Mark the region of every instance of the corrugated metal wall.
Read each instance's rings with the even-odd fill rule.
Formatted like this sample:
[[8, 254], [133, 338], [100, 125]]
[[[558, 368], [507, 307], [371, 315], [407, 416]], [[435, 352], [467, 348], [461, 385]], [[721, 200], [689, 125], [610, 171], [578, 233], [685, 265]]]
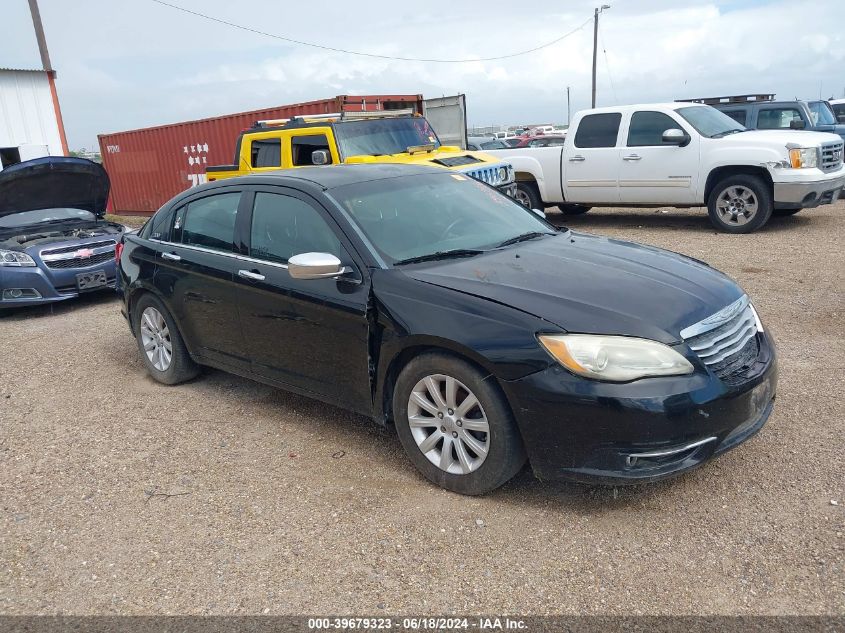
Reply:
[[50, 155], [63, 156], [61, 140], [47, 75], [45, 71], [35, 71], [0, 69], [0, 148], [21, 148], [21, 160], [33, 158], [44, 154], [44, 146]]
[[173, 196], [186, 189], [204, 183], [206, 165], [228, 164], [232, 162], [236, 138], [241, 131], [250, 127], [258, 120], [284, 118], [301, 114], [320, 114], [344, 111], [371, 111], [412, 106], [421, 112], [422, 95], [367, 95], [363, 96], [338, 96], [334, 98], [163, 126], [110, 134], [99, 135], [99, 142], [104, 165], [112, 181], [111, 206], [114, 213], [152, 213]]

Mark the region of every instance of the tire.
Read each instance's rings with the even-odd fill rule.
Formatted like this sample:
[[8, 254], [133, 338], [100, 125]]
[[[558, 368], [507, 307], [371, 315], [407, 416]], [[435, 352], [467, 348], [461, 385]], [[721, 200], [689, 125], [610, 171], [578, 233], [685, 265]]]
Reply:
[[586, 213], [591, 210], [591, 207], [577, 204], [563, 204], [558, 206], [563, 215], [568, 216], [580, 215]]
[[771, 217], [773, 210], [772, 194], [766, 182], [758, 176], [739, 174], [726, 177], [715, 185], [708, 198], [708, 214], [711, 222], [716, 228], [728, 233], [741, 234], [751, 233], [762, 227]]
[[797, 208], [789, 208], [773, 209], [772, 215], [778, 217], [784, 217], [793, 215], [803, 210], [803, 207], [799, 207]]
[[514, 199], [521, 204], [530, 209], [543, 209], [544, 206], [539, 193], [539, 190], [535, 182], [529, 181], [517, 182], [516, 191]]
[[[414, 358], [402, 371], [397, 380], [393, 396], [393, 411], [398, 436], [410, 460], [427, 479], [444, 488], [464, 495], [480, 495], [494, 490], [512, 478], [526, 462], [526, 454], [508, 403], [496, 384], [472, 365], [456, 357], [439, 353], [427, 353]], [[437, 406], [428, 385], [433, 383], [440, 396], [441, 406]], [[477, 398], [477, 405], [470, 405], [466, 411], [460, 413], [460, 407], [470, 402], [470, 394]], [[450, 396], [447, 381], [455, 380], [455, 390]], [[425, 400], [427, 408], [418, 405], [420, 395]], [[458, 407], [449, 409], [449, 402]], [[416, 421], [412, 429], [411, 417]], [[471, 422], [474, 428], [467, 428]]]
[[[199, 366], [191, 359], [173, 318], [158, 298], [151, 294], [145, 294], [138, 301], [133, 312], [134, 330], [141, 357], [150, 376], [158, 382], [169, 385], [179, 384], [195, 377], [199, 372]], [[152, 349], [145, 349], [145, 344], [156, 346]], [[169, 344], [169, 361], [167, 350]]]

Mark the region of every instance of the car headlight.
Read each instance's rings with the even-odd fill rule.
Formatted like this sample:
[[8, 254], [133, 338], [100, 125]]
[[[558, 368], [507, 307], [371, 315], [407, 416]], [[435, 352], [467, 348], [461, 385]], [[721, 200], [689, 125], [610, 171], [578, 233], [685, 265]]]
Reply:
[[30, 267], [37, 266], [35, 262], [28, 254], [21, 252], [0, 249], [0, 266], [15, 267]]
[[538, 335], [539, 340], [543, 347], [563, 366], [577, 375], [600, 380], [615, 382], [625, 382], [651, 376], [664, 376], [688, 374], [693, 372], [693, 365], [680, 354], [666, 345], [652, 340], [631, 337], [576, 334], [562, 334], [560, 335]]
[[789, 150], [789, 160], [791, 168], [814, 168], [818, 166], [818, 148], [794, 148]]
[[499, 183], [503, 183], [507, 182], [508, 178], [508, 171], [507, 167], [502, 167], [498, 168], [497, 172]]

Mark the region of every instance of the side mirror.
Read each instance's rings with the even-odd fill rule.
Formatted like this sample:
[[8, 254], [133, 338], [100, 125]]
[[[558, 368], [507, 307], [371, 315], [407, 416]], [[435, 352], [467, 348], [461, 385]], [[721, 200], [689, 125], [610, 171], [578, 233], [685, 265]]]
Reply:
[[541, 218], [545, 220], [546, 219], [546, 215], [544, 210], [535, 208], [532, 208], [531, 211], [533, 212]]
[[311, 153], [312, 165], [326, 165], [331, 163], [331, 156], [327, 150], [316, 150]]
[[313, 252], [309, 252], [292, 256], [288, 261], [288, 272], [292, 278], [306, 280], [338, 277], [347, 271], [340, 260], [334, 255], [326, 253]]
[[794, 119], [790, 121], [789, 128], [793, 130], [802, 130], [806, 128], [806, 124], [804, 120], [800, 119]]
[[690, 136], [680, 129], [676, 128], [664, 130], [662, 137], [662, 143], [668, 145], [674, 145], [682, 147], [688, 144], [691, 140]]

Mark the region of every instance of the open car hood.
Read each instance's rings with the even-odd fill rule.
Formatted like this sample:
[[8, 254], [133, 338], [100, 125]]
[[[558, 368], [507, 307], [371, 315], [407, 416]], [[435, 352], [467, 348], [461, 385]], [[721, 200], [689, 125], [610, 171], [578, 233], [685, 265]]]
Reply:
[[86, 159], [71, 157], [44, 157], [12, 165], [0, 171], [0, 217], [26, 211], [55, 208], [75, 208], [89, 211], [101, 217], [105, 215], [110, 186], [108, 175], [102, 166]]

